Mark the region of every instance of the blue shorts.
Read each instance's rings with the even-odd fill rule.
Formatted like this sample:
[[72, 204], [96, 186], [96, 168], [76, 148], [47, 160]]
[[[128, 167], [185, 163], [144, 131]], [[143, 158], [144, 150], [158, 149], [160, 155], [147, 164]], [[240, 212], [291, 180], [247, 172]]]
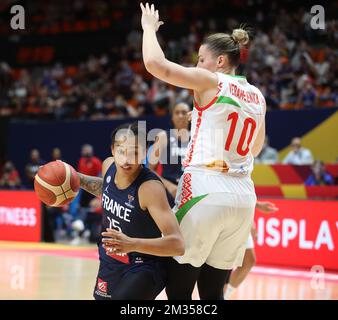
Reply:
[[97, 300], [154, 300], [160, 292], [164, 289], [166, 282], [166, 263], [167, 258], [159, 258], [158, 259], [146, 260], [140, 263], [136, 263], [126, 264], [113, 259], [111, 262], [101, 259], [97, 278], [93, 296]]

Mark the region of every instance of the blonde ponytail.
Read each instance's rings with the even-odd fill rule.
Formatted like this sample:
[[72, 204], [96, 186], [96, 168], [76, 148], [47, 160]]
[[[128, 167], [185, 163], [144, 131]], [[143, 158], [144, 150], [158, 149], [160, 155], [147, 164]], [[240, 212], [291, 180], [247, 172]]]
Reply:
[[248, 44], [249, 42], [249, 35], [247, 31], [241, 28], [237, 29], [234, 29], [231, 36], [234, 40], [234, 42], [240, 45], [240, 46], [244, 46]]

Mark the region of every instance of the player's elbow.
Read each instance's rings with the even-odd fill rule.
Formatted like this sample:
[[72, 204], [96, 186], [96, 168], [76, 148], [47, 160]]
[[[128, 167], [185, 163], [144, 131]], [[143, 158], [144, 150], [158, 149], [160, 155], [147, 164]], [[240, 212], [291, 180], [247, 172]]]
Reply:
[[257, 157], [260, 153], [263, 147], [263, 140], [261, 143], [257, 143], [252, 147], [251, 152], [253, 156], [253, 157]]
[[146, 69], [150, 74], [151, 72], [155, 67], [155, 60], [150, 58], [146, 59], [144, 59], [144, 64]]
[[182, 236], [177, 235], [177, 236], [175, 235], [173, 239], [173, 243], [174, 241], [172, 248], [173, 248], [173, 252], [172, 255], [175, 256], [180, 256], [184, 255], [185, 251], [185, 247], [183, 238], [182, 237]]
[[178, 247], [174, 254], [172, 255], [175, 256], [183, 256], [185, 252], [185, 249], [183, 244], [182, 246]]
[[144, 60], [145, 67], [147, 71], [151, 74], [155, 76], [158, 76], [164, 68], [164, 62], [157, 59], [151, 58], [149, 58]]
[[261, 150], [256, 148], [253, 148], [252, 151], [253, 158], [254, 156], [255, 158], [259, 155]]

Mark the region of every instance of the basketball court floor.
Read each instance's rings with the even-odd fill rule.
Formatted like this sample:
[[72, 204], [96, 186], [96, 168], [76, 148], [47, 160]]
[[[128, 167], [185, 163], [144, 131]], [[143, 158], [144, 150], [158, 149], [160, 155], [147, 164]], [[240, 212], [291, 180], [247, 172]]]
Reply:
[[[0, 299], [67, 300], [71, 299], [80, 300], [93, 299], [92, 294], [98, 267], [98, 257], [95, 245], [78, 247], [59, 244], [4, 242], [0, 242]], [[256, 266], [240, 288], [230, 299], [237, 300], [257, 299], [296, 300], [338, 299], [338, 274], [327, 272], [318, 276], [311, 274], [310, 270], [291, 269]], [[157, 299], [166, 299], [165, 293], [161, 292]], [[194, 290], [194, 299], [198, 299], [198, 292]]]

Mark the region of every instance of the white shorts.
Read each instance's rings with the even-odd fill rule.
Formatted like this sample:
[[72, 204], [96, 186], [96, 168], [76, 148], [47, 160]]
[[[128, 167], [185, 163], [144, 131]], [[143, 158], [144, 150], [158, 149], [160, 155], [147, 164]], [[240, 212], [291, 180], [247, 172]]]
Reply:
[[250, 232], [246, 247], [246, 249], [254, 249], [255, 245], [254, 247], [254, 242], [253, 238], [251, 234], [251, 232]]
[[[231, 177], [230, 180], [223, 175], [201, 174], [197, 172], [185, 171], [180, 180], [176, 200], [175, 211], [185, 243], [185, 255], [174, 257], [181, 264], [188, 263], [196, 267], [200, 267], [204, 263], [219, 269], [232, 269], [242, 265], [243, 260], [253, 220], [256, 201], [256, 197], [254, 193], [246, 193], [241, 192], [235, 193], [233, 189], [237, 183], [235, 179], [239, 179], [238, 185], [245, 183], [238, 178]], [[251, 181], [247, 190], [251, 191]]]

